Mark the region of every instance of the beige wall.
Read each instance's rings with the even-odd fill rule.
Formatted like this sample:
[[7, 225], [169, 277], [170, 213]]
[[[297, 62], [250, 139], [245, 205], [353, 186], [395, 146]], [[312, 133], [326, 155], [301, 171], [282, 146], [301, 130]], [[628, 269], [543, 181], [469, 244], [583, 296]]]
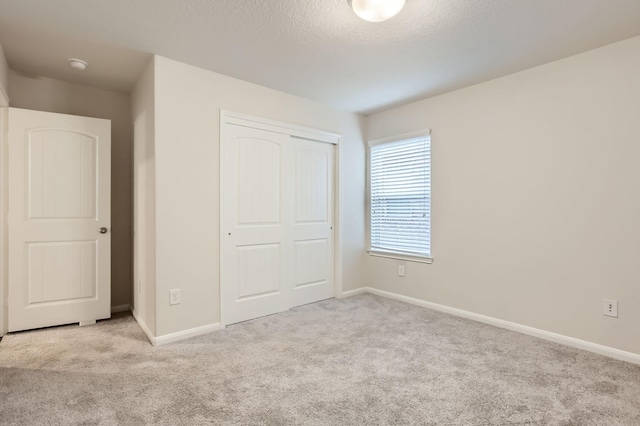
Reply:
[[134, 176], [133, 180], [134, 200], [134, 274], [133, 311], [137, 319], [152, 335], [156, 335], [155, 268], [155, 160], [155, 107], [154, 84], [154, 63], [152, 59], [139, 79], [131, 96], [132, 106], [132, 119], [134, 130], [134, 161], [133, 168]]
[[[432, 129], [433, 186], [432, 241], [434, 264], [406, 263], [406, 278], [396, 277], [397, 261], [370, 257], [367, 262], [368, 283], [373, 287], [640, 354], [640, 176], [640, 37], [635, 38], [468, 88], [386, 111], [368, 117], [368, 138], [375, 139], [428, 127]], [[602, 316], [602, 301], [605, 297], [619, 300], [619, 319]]]
[[48, 78], [27, 76], [10, 70], [9, 75], [9, 95], [12, 107], [110, 119], [112, 123], [112, 248], [111, 265], [112, 293], [111, 300], [112, 306], [130, 305], [131, 299], [132, 265], [132, 145], [130, 103], [128, 95], [103, 90], [64, 82]]
[[8, 164], [5, 140], [7, 136], [7, 108], [3, 106], [0, 109], [0, 337], [7, 332], [7, 315], [8, 313], [6, 304], [8, 299], [8, 288], [6, 284], [8, 281], [8, 272], [5, 265], [8, 265], [7, 239], [8, 235], [5, 219], [8, 207], [8, 191], [5, 185], [8, 181]]
[[9, 67], [2, 47], [0, 44], [0, 107], [7, 106], [8, 98], [8, 83]]
[[[337, 111], [310, 101], [160, 57], [155, 58], [155, 99], [156, 244], [157, 336], [220, 322], [219, 299], [219, 210], [219, 113], [221, 108], [233, 111], [342, 134], [342, 172], [343, 208], [345, 213], [344, 240], [344, 285], [346, 289], [360, 287], [364, 245], [364, 148], [360, 130], [361, 118], [355, 114]], [[181, 288], [182, 301], [180, 305], [169, 306], [169, 289]]]

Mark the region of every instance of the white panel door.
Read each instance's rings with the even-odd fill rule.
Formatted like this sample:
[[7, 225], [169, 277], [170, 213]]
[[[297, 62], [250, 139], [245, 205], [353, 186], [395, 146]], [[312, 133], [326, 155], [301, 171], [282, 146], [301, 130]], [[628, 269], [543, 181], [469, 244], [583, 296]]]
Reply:
[[223, 299], [226, 325], [283, 311], [288, 309], [288, 286], [291, 281], [289, 263], [291, 258], [288, 225], [290, 221], [288, 201], [291, 181], [287, 165], [291, 163], [288, 146], [289, 136], [284, 134], [234, 125], [227, 125], [223, 150], [223, 230], [224, 235], [223, 260]]
[[332, 144], [292, 138], [292, 143], [294, 165], [293, 218], [292, 228], [293, 242], [294, 279], [292, 288], [291, 307], [302, 305], [333, 297], [334, 293], [334, 253], [333, 230], [333, 166], [334, 148]]
[[99, 119], [9, 108], [9, 267], [8, 330], [14, 331], [79, 322], [87, 322], [110, 317], [110, 120]]

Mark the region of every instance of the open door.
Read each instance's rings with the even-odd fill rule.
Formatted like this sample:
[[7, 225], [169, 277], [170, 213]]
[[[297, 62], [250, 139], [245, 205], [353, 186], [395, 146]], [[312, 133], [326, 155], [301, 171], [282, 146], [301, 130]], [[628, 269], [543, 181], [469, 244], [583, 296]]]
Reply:
[[9, 259], [8, 330], [15, 331], [72, 323], [93, 323], [96, 319], [110, 318], [110, 120], [99, 119], [9, 108], [8, 132], [9, 136]]

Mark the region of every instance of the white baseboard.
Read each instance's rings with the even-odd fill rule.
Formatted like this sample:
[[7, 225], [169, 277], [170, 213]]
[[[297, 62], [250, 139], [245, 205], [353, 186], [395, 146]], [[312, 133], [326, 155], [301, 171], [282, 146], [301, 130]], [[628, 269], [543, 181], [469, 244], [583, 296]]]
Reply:
[[111, 311], [112, 315], [114, 313], [126, 312], [130, 311], [130, 305], [128, 304], [125, 304], [121, 305], [113, 306], [111, 307]]
[[546, 340], [587, 351], [619, 360], [628, 362], [640, 365], [640, 354], [625, 351], [563, 335], [483, 315], [431, 302], [390, 292], [369, 287], [365, 287], [358, 289], [342, 293], [344, 298], [364, 293], [368, 293], [400, 301], [445, 313], [514, 331]]
[[214, 323], [208, 325], [197, 327], [190, 329], [168, 334], [161, 336], [156, 337], [151, 341], [154, 346], [167, 344], [188, 338], [197, 336], [209, 333], [215, 331], [221, 330], [221, 323]]
[[155, 338], [143, 319], [137, 314], [135, 310], [134, 311], [133, 309], [132, 314], [134, 318], [142, 330], [145, 334], [151, 344], [154, 344], [154, 340]]
[[220, 323], [216, 323], [198, 327], [174, 333], [172, 333], [157, 337], [153, 335], [144, 321], [139, 317], [135, 311], [133, 311], [133, 316], [153, 346], [157, 346], [162, 345], [205, 334], [215, 331], [221, 330], [221, 326]]
[[347, 291], [343, 291], [339, 297], [337, 298], [340, 299], [345, 298], [361, 294], [367, 293], [367, 287], [364, 287], [356, 289]]

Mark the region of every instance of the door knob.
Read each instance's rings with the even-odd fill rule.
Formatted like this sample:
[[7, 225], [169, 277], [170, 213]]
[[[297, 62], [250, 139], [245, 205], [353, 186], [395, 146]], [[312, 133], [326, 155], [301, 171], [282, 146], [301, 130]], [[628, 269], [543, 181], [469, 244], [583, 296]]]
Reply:
[[106, 227], [102, 227], [100, 228], [99, 229], [99, 233], [103, 234], [107, 233], [107, 229]]

